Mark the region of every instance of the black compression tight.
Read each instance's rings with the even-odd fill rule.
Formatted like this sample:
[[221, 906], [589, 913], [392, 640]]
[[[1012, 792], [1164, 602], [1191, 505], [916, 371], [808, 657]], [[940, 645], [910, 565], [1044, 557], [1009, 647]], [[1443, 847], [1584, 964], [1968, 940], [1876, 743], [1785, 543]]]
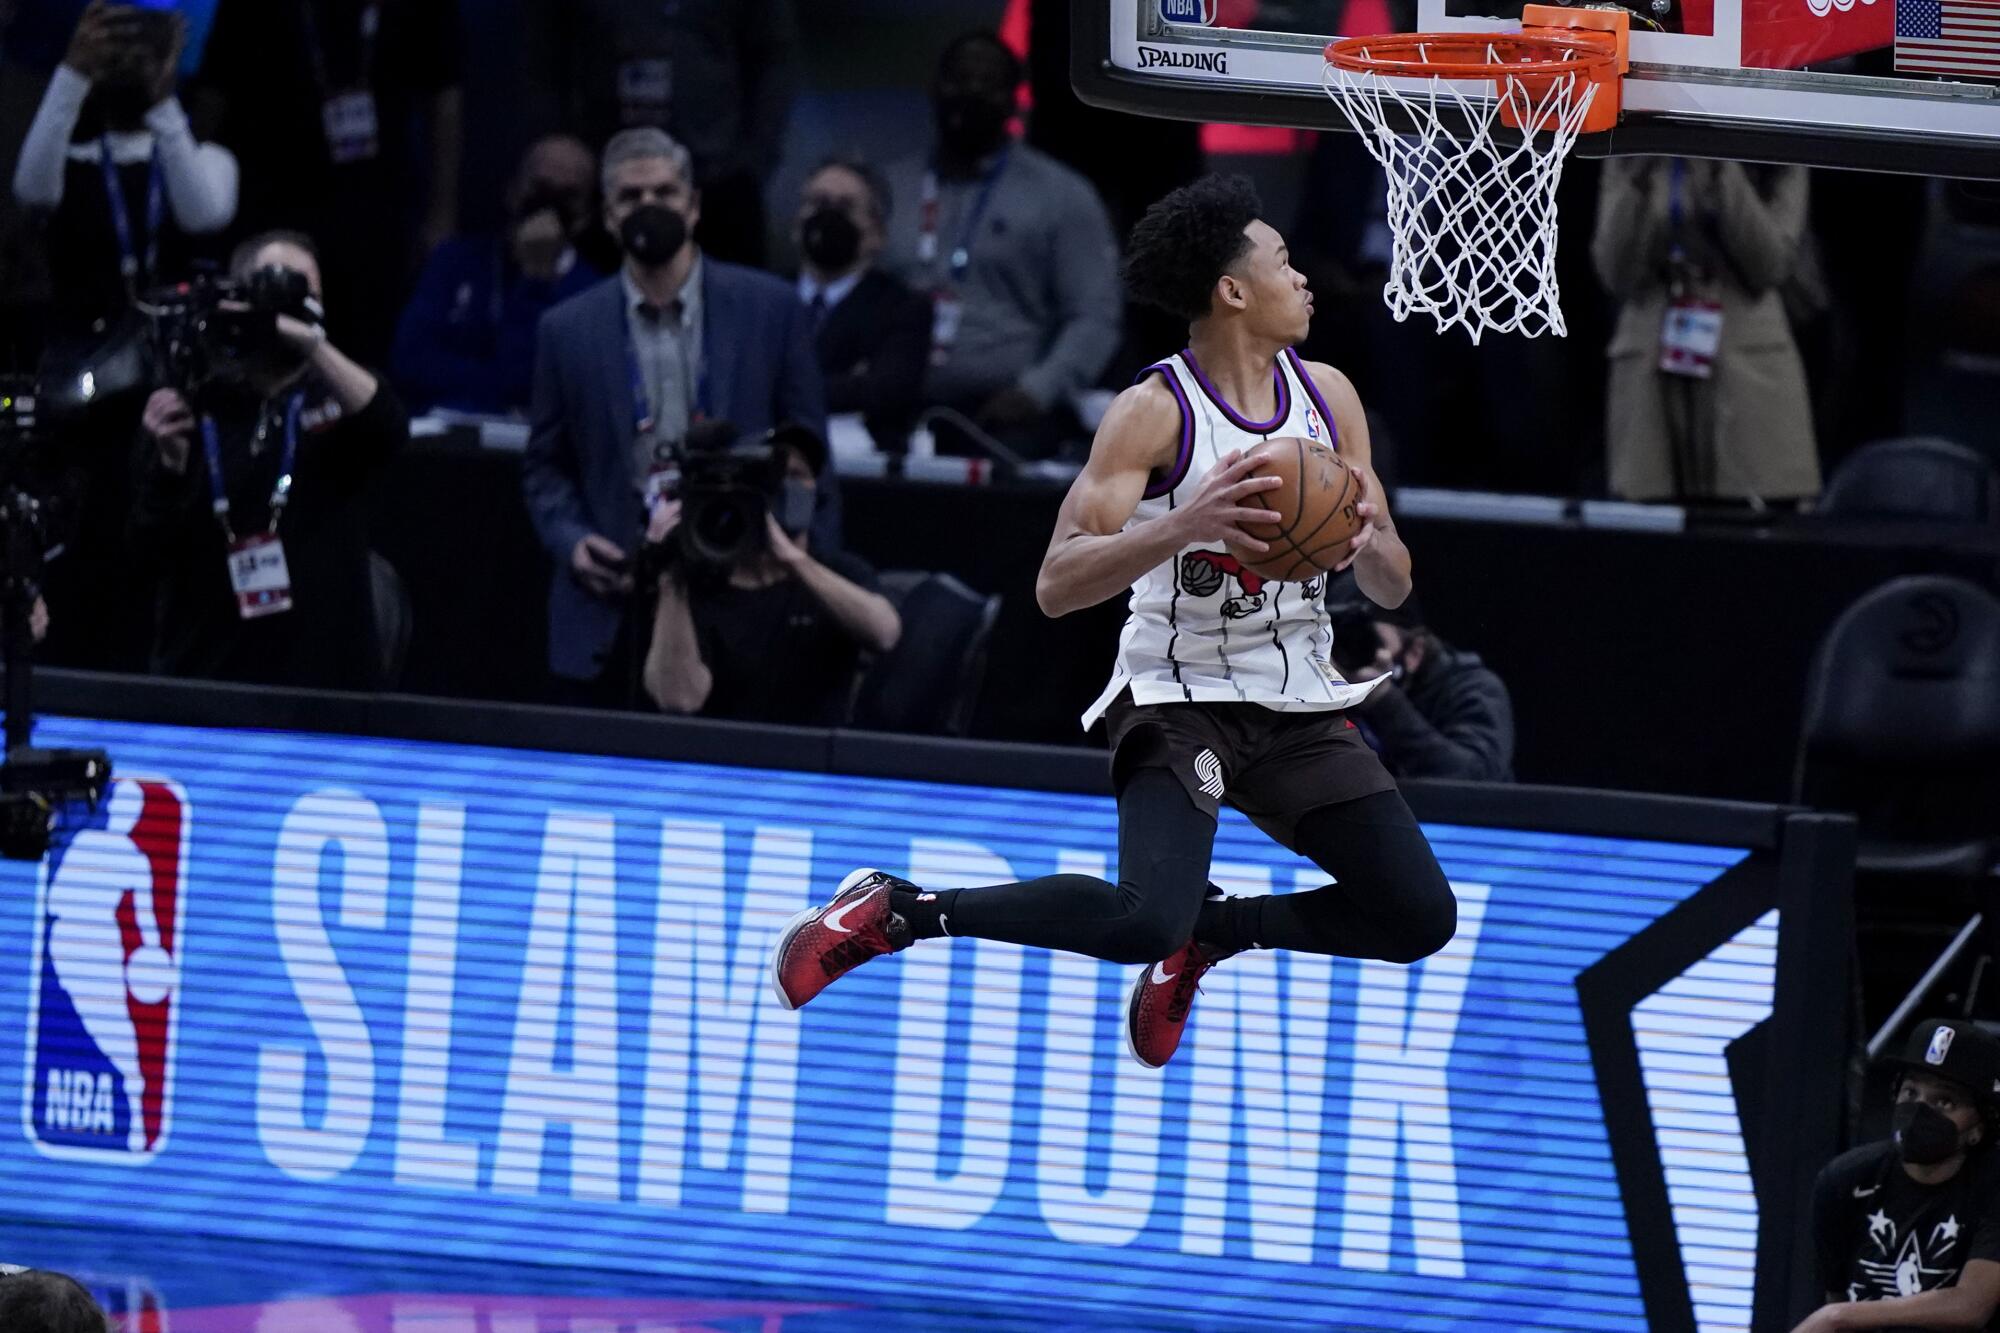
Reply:
[[1078, 875], [1056, 875], [1020, 883], [942, 892], [931, 903], [897, 902], [920, 936], [947, 933], [1069, 951], [1127, 965], [1165, 959], [1193, 938], [1223, 953], [1258, 946], [1410, 964], [1438, 950], [1451, 939], [1456, 927], [1456, 901], [1428, 843], [1399, 792], [1389, 791], [1310, 811], [1297, 824], [1294, 848], [1339, 881], [1315, 891], [1223, 900], [1205, 899], [1216, 825], [1166, 769], [1142, 769], [1130, 778], [1119, 798], [1119, 882]]

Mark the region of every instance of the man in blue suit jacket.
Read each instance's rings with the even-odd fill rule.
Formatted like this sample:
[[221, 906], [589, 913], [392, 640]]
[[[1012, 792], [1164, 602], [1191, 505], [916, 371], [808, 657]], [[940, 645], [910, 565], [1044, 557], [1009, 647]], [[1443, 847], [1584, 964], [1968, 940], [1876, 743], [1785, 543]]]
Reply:
[[[549, 602], [549, 663], [561, 689], [572, 699], [626, 706], [638, 704], [636, 654], [646, 638], [644, 617], [633, 615], [633, 562], [645, 525], [648, 478], [665, 471], [691, 420], [724, 417], [749, 434], [791, 421], [825, 432], [823, 394], [807, 315], [790, 286], [767, 274], [703, 257], [691, 238], [700, 206], [687, 150], [657, 128], [623, 131], [606, 146], [602, 170], [606, 223], [627, 254], [621, 273], [548, 311], [539, 329], [531, 413], [532, 433], [523, 464], [524, 494], [539, 537], [557, 565]], [[830, 468], [821, 478], [812, 541], [821, 550], [839, 547], [838, 504]]]

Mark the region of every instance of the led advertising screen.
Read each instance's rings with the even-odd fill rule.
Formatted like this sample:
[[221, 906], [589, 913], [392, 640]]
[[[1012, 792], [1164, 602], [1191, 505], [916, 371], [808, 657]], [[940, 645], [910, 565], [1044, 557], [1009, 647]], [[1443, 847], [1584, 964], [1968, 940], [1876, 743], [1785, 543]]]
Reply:
[[[1688, 1301], [1701, 1328], [1747, 1328], [1759, 1230], [1731, 1053], [1773, 1011], [1778, 921], [1770, 903], [1728, 898], [1746, 849], [1487, 827], [1427, 825], [1461, 903], [1457, 939], [1418, 967], [1252, 952], [1209, 974], [1181, 1055], [1163, 1072], [1131, 1061], [1119, 1028], [1130, 968], [969, 940], [928, 942], [852, 973], [796, 1015], [780, 1009], [767, 984], [767, 949], [790, 916], [863, 864], [943, 887], [1108, 868], [1116, 850], [1110, 801], [1067, 794], [406, 741], [50, 719], [37, 742], [110, 749], [120, 774], [107, 802], [37, 865], [0, 866], [0, 928], [15, 975], [0, 988], [0, 1025], [19, 1035], [21, 1059], [0, 1065], [20, 1131], [0, 1138], [0, 1214], [440, 1256], [658, 1273], [740, 1272], [752, 1282], [1075, 1307], [1162, 1325], [1645, 1330], [1647, 1305], [1608, 1125], [1622, 1113], [1652, 1127]], [[1587, 980], [1639, 947], [1657, 922], [1719, 893], [1721, 927], [1608, 1021], [1638, 1074], [1622, 1109], [1602, 1096]], [[1229, 813], [1217, 841], [1214, 879], [1236, 894], [1316, 888], [1322, 877]]]

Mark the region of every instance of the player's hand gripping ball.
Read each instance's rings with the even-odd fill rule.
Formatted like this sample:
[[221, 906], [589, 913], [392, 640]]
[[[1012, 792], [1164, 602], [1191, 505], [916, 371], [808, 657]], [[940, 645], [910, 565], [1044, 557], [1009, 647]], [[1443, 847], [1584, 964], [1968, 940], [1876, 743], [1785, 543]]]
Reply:
[[1299, 437], [1279, 437], [1262, 445], [1270, 459], [1250, 476], [1278, 476], [1285, 484], [1247, 497], [1245, 503], [1271, 510], [1271, 522], [1242, 524], [1244, 534], [1266, 543], [1271, 548], [1260, 556], [1231, 542], [1229, 551], [1245, 568], [1270, 581], [1302, 583], [1332, 570], [1349, 556], [1348, 545], [1365, 523], [1358, 509], [1364, 498], [1362, 478], [1333, 449], [1320, 441]]

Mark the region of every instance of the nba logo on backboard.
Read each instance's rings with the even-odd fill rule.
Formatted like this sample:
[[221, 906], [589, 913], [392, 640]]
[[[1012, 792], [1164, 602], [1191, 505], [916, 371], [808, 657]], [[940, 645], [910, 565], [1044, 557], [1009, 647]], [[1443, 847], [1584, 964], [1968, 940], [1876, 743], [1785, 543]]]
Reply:
[[1944, 1060], [1952, 1043], [1955, 1033], [1951, 1027], [1940, 1026], [1935, 1029], [1925, 1053], [1925, 1062], [1934, 1065], [1940, 1065]]
[[1170, 23], [1206, 25], [1211, 21], [1212, 15], [1210, 0], [1159, 0], [1159, 11], [1162, 19]]
[[186, 853], [191, 812], [182, 788], [167, 779], [123, 778], [114, 781], [97, 810], [59, 833], [41, 867], [38, 889], [35, 963], [31, 976], [24, 1115], [27, 1136], [44, 1155], [138, 1164], [155, 1157], [166, 1142], [170, 1119], [183, 939]]

